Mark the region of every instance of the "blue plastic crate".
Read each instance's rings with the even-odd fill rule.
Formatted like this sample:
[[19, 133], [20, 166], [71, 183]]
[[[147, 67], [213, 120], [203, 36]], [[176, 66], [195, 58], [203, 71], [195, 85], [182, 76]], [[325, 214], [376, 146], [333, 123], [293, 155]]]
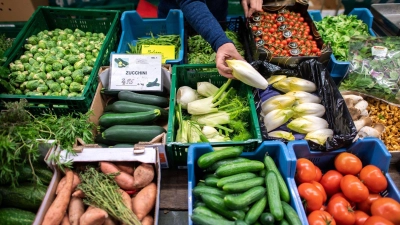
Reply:
[[179, 54], [176, 59], [166, 60], [166, 64], [182, 64], [184, 57], [184, 19], [182, 10], [170, 10], [170, 11], [166, 19], [142, 19], [136, 10], [128, 11], [123, 12], [121, 18], [122, 33], [118, 48], [117, 53], [125, 53], [129, 50], [128, 43], [135, 45], [139, 38], [147, 38], [151, 37], [151, 32], [154, 36], [161, 35], [180, 35], [181, 41], [180, 45]]
[[368, 137], [370, 138], [365, 138], [354, 143], [346, 149], [340, 149], [335, 151], [329, 152], [311, 151], [309, 147], [307, 142], [303, 140], [296, 141], [292, 141], [287, 144], [288, 151], [295, 155], [298, 158], [307, 158], [320, 168], [323, 173], [329, 170], [334, 169], [334, 159], [338, 154], [346, 151], [354, 154], [359, 157], [363, 164], [363, 166], [370, 165], [374, 165], [381, 169], [385, 174], [388, 184], [387, 190], [386, 190], [379, 194], [385, 197], [390, 197], [399, 202], [400, 202], [400, 193], [390, 175], [388, 172], [390, 164], [391, 155], [385, 146], [382, 141], [377, 138]]
[[[350, 64], [350, 62], [344, 61], [340, 61], [336, 60], [336, 59], [333, 53], [332, 53], [330, 58], [331, 58], [327, 66], [327, 68], [336, 84], [339, 84], [342, 79], [346, 74], [349, 68]], [[369, 9], [365, 8], [355, 8], [347, 15], [356, 15], [358, 19], [362, 20], [364, 23], [368, 25], [371, 36], [376, 36], [373, 30], [372, 31], [373, 16]], [[319, 10], [312, 10], [308, 11], [313, 21], [317, 21], [317, 22], [322, 20], [322, 16]]]
[[[272, 157], [280, 172], [284, 178], [289, 190], [291, 198], [291, 206], [295, 209], [303, 224], [305, 224], [307, 220], [297, 189], [294, 179], [296, 161], [295, 154], [287, 152], [287, 147], [282, 142], [276, 141], [265, 141], [253, 152], [242, 152], [241, 157], [250, 159], [263, 161], [265, 154], [268, 153]], [[190, 218], [193, 210], [193, 205], [197, 198], [192, 193], [192, 189], [196, 186], [198, 179], [203, 173], [201, 169], [197, 165], [197, 160], [202, 155], [213, 151], [211, 144], [201, 143], [203, 144], [193, 144], [189, 147], [187, 160], [188, 176], [188, 216], [189, 225], [193, 224]]]

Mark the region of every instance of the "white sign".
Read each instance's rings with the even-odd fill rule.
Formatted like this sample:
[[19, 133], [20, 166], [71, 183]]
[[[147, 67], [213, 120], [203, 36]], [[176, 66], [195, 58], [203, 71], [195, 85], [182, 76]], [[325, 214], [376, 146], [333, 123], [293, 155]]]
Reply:
[[162, 91], [163, 84], [162, 83], [162, 68], [161, 70], [162, 62], [162, 55], [147, 55], [125, 54], [112, 54], [111, 59], [111, 73], [109, 85], [109, 90], [120, 90], [143, 91]]

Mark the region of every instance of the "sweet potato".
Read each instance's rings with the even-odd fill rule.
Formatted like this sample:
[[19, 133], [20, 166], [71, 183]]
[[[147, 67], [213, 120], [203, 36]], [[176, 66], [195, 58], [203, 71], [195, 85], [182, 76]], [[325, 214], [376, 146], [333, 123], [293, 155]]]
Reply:
[[119, 189], [120, 194], [121, 193], [124, 205], [132, 211], [132, 204], [131, 197], [123, 190]]
[[66, 169], [66, 182], [64, 186], [56, 197], [55, 199], [47, 211], [44, 217], [44, 219], [42, 225], [49, 225], [60, 224], [65, 214], [70, 201], [72, 191], [72, 187], [73, 179], [74, 176], [72, 171], [68, 169]]
[[[72, 191], [75, 191], [76, 188], [80, 182], [80, 179], [77, 173], [74, 172], [74, 177], [72, 187]], [[60, 193], [59, 192], [65, 184], [65, 177], [63, 177], [60, 181], [57, 187], [56, 194]]]
[[64, 217], [61, 223], [61, 225], [71, 225], [71, 222], [70, 224], [68, 213], [65, 213]]
[[103, 225], [117, 225], [118, 224], [115, 220], [110, 217], [106, 218], [106, 219]]
[[65, 186], [66, 181], [66, 177], [64, 176], [59, 182], [57, 186], [56, 193], [57, 195], [59, 193], [61, 189]]
[[114, 162], [115, 165], [122, 171], [127, 173], [131, 175], [133, 175], [135, 170], [134, 163], [132, 162]]
[[82, 198], [76, 197], [72, 197], [69, 204], [69, 210], [68, 208], [69, 216], [69, 220], [71, 225], [79, 225], [79, 221], [81, 216], [83, 215], [85, 211], [84, 204]]
[[100, 162], [100, 168], [103, 173], [107, 174], [120, 172], [121, 173], [117, 176], [115, 178], [116, 183], [120, 186], [119, 187], [125, 190], [131, 190], [135, 189], [134, 185], [135, 181], [134, 182], [134, 177], [125, 172], [119, 170], [118, 167], [111, 163], [107, 162]]
[[134, 174], [134, 181], [135, 188], [142, 188], [146, 186], [152, 182], [154, 178], [154, 170], [152, 165], [144, 163], [143, 163], [135, 169]]
[[82, 216], [81, 215], [80, 221], [80, 225], [102, 225], [105, 221], [108, 216], [107, 212], [99, 208], [91, 207], [90, 206]]
[[75, 197], [84, 198], [85, 196], [84, 192], [82, 190], [78, 190], [72, 193], [72, 197]]
[[156, 201], [157, 193], [157, 187], [155, 183], [151, 183], [145, 187], [141, 190], [138, 193], [133, 199], [132, 197], [132, 203], [133, 211], [140, 221], [141, 220], [154, 208], [154, 206]]
[[150, 215], [148, 215], [144, 217], [141, 222], [142, 224], [143, 225], [154, 225], [154, 221], [152, 216]]

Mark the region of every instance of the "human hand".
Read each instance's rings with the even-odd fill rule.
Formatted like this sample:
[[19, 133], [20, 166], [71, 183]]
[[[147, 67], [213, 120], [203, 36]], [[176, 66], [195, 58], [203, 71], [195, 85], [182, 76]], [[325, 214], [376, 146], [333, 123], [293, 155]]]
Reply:
[[241, 2], [246, 18], [250, 17], [253, 13], [259, 11], [263, 11], [262, 8], [263, 0], [241, 0]]
[[218, 48], [216, 56], [216, 66], [218, 70], [219, 73], [223, 76], [229, 79], [235, 79], [232, 74], [232, 69], [230, 69], [226, 63], [226, 59], [231, 59], [244, 60], [235, 47], [232, 43], [226, 43]]

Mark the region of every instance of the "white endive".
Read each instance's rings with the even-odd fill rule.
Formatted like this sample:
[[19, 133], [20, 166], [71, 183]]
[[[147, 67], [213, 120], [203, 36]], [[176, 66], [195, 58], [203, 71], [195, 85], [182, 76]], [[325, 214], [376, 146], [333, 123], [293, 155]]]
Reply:
[[255, 69], [248, 63], [246, 61], [240, 60], [226, 60], [226, 64], [227, 63], [229, 68], [233, 69], [232, 75], [237, 79], [250, 86], [264, 90], [268, 87], [268, 83], [266, 79]]
[[290, 109], [277, 109], [268, 113], [264, 118], [264, 124], [266, 128], [267, 132], [271, 131], [286, 123], [293, 115], [294, 114], [292, 110]]
[[310, 115], [314, 116], [321, 117], [325, 114], [325, 108], [323, 105], [316, 103], [303, 103], [297, 105], [292, 108], [294, 112], [294, 118], [302, 117], [303, 116]]
[[207, 82], [197, 82], [197, 90], [198, 94], [203, 95], [201, 96], [208, 97], [213, 96], [218, 92], [219, 88], [212, 84], [213, 83]]
[[298, 91], [315, 92], [316, 90], [316, 85], [312, 82], [301, 78], [293, 77], [289, 77], [281, 80], [271, 85], [276, 89], [285, 93], [292, 91]]
[[178, 90], [177, 92], [176, 99], [179, 104], [181, 104], [182, 108], [187, 109], [187, 104], [198, 99], [198, 96], [195, 90], [188, 86], [181, 86]]
[[313, 94], [303, 91], [292, 91], [285, 94], [283, 95], [290, 96], [294, 96], [296, 100], [296, 104], [309, 103], [319, 103], [321, 102], [321, 98]]
[[312, 141], [321, 145], [324, 145], [328, 138], [332, 138], [333, 136], [333, 130], [329, 129], [320, 129], [315, 131], [307, 133], [307, 134], [304, 139], [307, 140]]
[[285, 75], [273, 75], [267, 79], [268, 84], [272, 84], [279, 81], [280, 80], [287, 78], [287, 76]]
[[277, 95], [270, 98], [261, 104], [263, 114], [265, 115], [272, 111], [272, 110], [279, 109], [283, 109], [287, 108], [292, 107], [295, 102], [295, 97], [291, 96], [279, 95]]
[[293, 134], [289, 132], [283, 131], [271, 131], [273, 132], [269, 132], [268, 135], [269, 137], [273, 137], [278, 138], [285, 139], [289, 141], [295, 140], [295, 138]]
[[305, 134], [321, 129], [325, 129], [329, 126], [327, 121], [326, 120], [319, 117], [313, 116], [305, 116], [294, 119], [286, 126], [290, 129], [299, 133]]

